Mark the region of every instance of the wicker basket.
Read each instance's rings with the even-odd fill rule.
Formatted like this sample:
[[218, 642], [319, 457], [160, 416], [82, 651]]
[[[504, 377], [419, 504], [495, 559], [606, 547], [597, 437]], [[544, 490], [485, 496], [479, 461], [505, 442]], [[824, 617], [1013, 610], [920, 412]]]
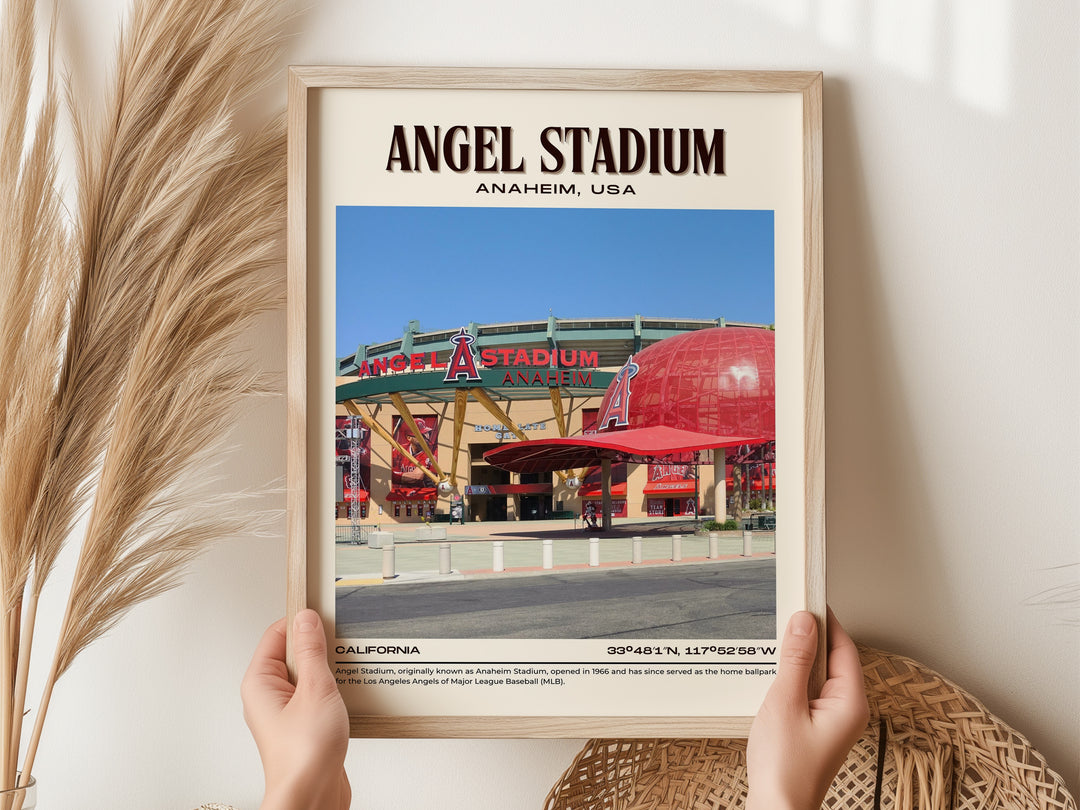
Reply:
[[[907, 658], [859, 646], [871, 713], [870, 723], [832, 785], [824, 806], [841, 810], [1017, 810], [1076, 810], [1076, 804], [1061, 781], [1025, 738], [988, 712], [982, 704], [945, 678]], [[548, 795], [544, 810], [715, 810], [743, 807], [746, 793], [745, 740], [704, 740], [598, 739], [587, 744]]]

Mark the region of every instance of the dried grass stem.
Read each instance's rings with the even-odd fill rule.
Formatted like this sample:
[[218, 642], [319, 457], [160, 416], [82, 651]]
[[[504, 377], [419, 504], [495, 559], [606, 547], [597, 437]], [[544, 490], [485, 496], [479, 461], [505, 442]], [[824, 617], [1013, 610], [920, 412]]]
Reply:
[[73, 222], [67, 223], [56, 188], [56, 130], [62, 104], [54, 81], [51, 37], [44, 98], [27, 139], [35, 35], [34, 0], [7, 0], [3, 8], [0, 62], [0, 369], [0, 550], [0, 585], [6, 618], [0, 625], [0, 789], [11, 787], [15, 777], [39, 594], [81, 516], [88, 516], [56, 646], [22, 766], [22, 782], [30, 779], [55, 682], [84, 648], [112, 628], [133, 606], [176, 585], [187, 563], [213, 540], [244, 530], [244, 516], [232, 500], [206, 499], [200, 484], [246, 399], [261, 386], [237, 345], [258, 315], [279, 303], [285, 198], [285, 126], [280, 118], [250, 132], [236, 125], [238, 110], [272, 79], [279, 60], [285, 14], [274, 0], [138, 0], [119, 42], [114, 84], [101, 107], [89, 109], [67, 91], [76, 147], [77, 201]]

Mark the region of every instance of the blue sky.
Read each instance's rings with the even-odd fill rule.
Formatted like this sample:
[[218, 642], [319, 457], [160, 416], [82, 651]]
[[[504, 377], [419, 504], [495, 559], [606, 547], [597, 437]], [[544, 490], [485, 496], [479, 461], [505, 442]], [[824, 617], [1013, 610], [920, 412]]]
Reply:
[[626, 317], [635, 314], [656, 317], [713, 318], [764, 323], [774, 322], [773, 213], [769, 211], [433, 207], [342, 207], [337, 208], [337, 355], [351, 354], [359, 345], [396, 339], [411, 319], [419, 320], [423, 332], [458, 327], [467, 324], [546, 319], [551, 311], [556, 317]]

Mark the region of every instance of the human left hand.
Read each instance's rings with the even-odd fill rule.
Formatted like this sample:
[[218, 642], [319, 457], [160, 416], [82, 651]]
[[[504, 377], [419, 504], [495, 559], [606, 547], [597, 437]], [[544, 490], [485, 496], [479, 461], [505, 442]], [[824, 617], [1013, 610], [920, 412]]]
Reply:
[[319, 615], [311, 609], [298, 612], [294, 622], [294, 649], [297, 673], [296, 685], [290, 682], [285, 662], [286, 638], [284, 618], [270, 626], [257, 646], [241, 687], [245, 720], [255, 740], [263, 764], [266, 786], [261, 810], [348, 810], [352, 792], [343, 766], [349, 738], [349, 721], [347, 711], [327, 662], [325, 637]]

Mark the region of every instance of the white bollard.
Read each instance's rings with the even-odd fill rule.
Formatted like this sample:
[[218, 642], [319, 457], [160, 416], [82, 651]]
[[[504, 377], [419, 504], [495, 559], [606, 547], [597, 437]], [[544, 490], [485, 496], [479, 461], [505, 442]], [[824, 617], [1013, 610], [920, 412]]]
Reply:
[[599, 556], [599, 538], [589, 538], [589, 567], [598, 567], [600, 563]]
[[542, 540], [542, 565], [543, 569], [548, 570], [553, 568], [553, 540], [549, 538]]
[[450, 543], [439, 543], [439, 571], [440, 575], [446, 575], [451, 573], [451, 550]]
[[742, 556], [749, 557], [753, 554], [752, 548], [753, 532], [751, 531], [744, 530], [742, 534], [743, 538], [743, 545]]
[[382, 573], [383, 579], [392, 579], [396, 577], [395, 564], [396, 564], [394, 543], [382, 544]]
[[504, 557], [504, 541], [493, 541], [492, 545], [493, 553], [493, 570], [496, 572], [505, 572]]
[[715, 559], [719, 557], [719, 551], [718, 534], [712, 531], [709, 535], [709, 544], [708, 559]]
[[642, 536], [634, 536], [632, 539], [632, 564], [642, 564]]
[[682, 539], [681, 535], [672, 535], [672, 561], [678, 562], [682, 560]]

